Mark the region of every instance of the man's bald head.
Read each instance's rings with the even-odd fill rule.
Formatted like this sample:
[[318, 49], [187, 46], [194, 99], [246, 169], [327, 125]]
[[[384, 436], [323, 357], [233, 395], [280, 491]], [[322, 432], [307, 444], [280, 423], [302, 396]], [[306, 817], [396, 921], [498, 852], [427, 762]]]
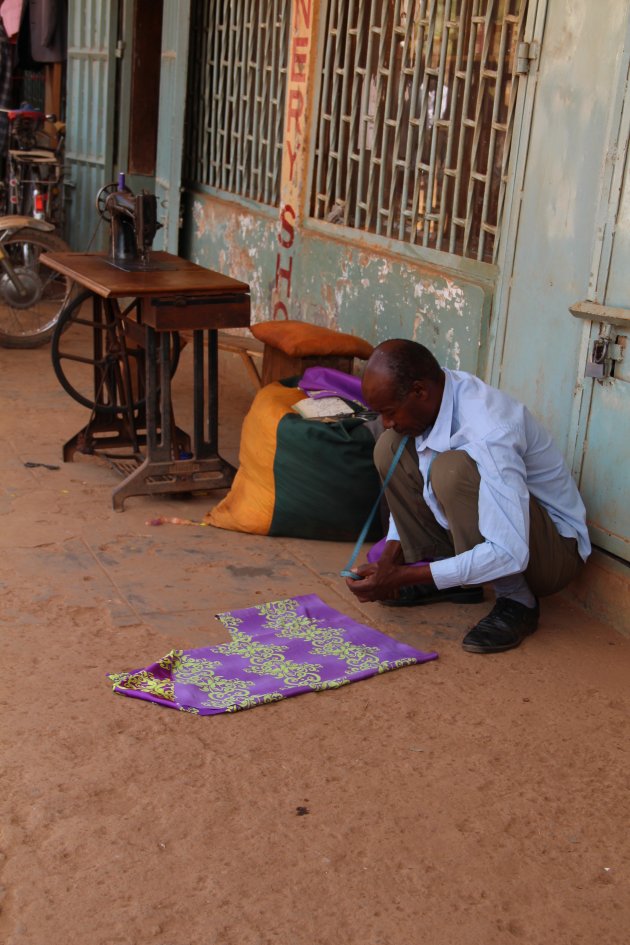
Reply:
[[382, 380], [386, 380], [398, 398], [402, 399], [409, 393], [415, 381], [427, 381], [441, 385], [443, 381], [443, 371], [434, 356], [425, 346], [407, 339], [390, 339], [378, 345], [374, 350], [366, 365], [364, 376], [380, 376]]
[[444, 388], [445, 376], [437, 361], [428, 349], [415, 342], [402, 339], [392, 339], [377, 346], [368, 361], [363, 375], [362, 386], [364, 400], [372, 409], [380, 413], [385, 428], [394, 430], [401, 435], [419, 436], [434, 423], [440, 408]]

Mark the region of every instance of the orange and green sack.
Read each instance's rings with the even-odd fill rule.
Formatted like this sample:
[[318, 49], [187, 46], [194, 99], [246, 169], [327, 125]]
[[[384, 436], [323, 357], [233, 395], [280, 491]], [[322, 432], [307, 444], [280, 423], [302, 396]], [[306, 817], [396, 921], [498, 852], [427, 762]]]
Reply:
[[[304, 419], [291, 409], [293, 404], [305, 397], [292, 380], [271, 383], [259, 391], [243, 423], [238, 470], [229, 494], [204, 517], [207, 523], [220, 528], [250, 533], [327, 540], [351, 541], [356, 539], [379, 493], [379, 480], [373, 462], [374, 438], [363, 422], [352, 417], [329, 423]], [[377, 539], [383, 533], [378, 522], [373, 527], [370, 538]]]

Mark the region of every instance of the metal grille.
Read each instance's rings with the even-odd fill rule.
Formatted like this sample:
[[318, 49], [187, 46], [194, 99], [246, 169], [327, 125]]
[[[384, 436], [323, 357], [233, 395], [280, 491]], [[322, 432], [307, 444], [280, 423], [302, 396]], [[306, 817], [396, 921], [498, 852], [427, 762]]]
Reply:
[[273, 206], [279, 204], [284, 111], [287, 76], [288, 32], [291, 0], [192, 0], [191, 35], [187, 111], [185, 174], [190, 182], [203, 184]]
[[329, 0], [328, 4], [312, 186], [311, 214], [316, 218], [415, 244], [490, 262], [497, 250], [499, 222], [506, 180], [516, 92], [515, 52], [522, 33], [527, 0]]

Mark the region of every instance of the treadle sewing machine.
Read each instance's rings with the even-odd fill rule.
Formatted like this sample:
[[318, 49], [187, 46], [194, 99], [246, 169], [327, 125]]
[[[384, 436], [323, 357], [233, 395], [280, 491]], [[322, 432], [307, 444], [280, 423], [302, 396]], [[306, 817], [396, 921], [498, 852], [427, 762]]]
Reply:
[[107, 185], [97, 193], [96, 204], [98, 212], [105, 221], [110, 223], [110, 245], [109, 262], [118, 268], [128, 271], [151, 271], [174, 268], [174, 264], [160, 262], [151, 257], [150, 252], [155, 237], [162, 224], [157, 221], [157, 198], [144, 190], [135, 196], [125, 184], [124, 174], [120, 174], [118, 184]]
[[[76, 453], [99, 454], [127, 478], [113, 491], [113, 508], [121, 511], [126, 498], [132, 495], [203, 491], [229, 488], [235, 469], [218, 455], [218, 329], [250, 325], [249, 285], [151, 247], [160, 225], [156, 218], [157, 201], [152, 194], [135, 195], [120, 181], [98, 191], [97, 210], [111, 226], [110, 253], [46, 253], [40, 261], [87, 289], [70, 302], [60, 317], [52, 344], [53, 367], [65, 391], [91, 410], [87, 425], [63, 446], [63, 459], [70, 462]], [[191, 437], [175, 425], [170, 384], [179, 359], [180, 331], [193, 333], [193, 428]], [[89, 299], [92, 310], [90, 318], [84, 311]], [[122, 311], [118, 301], [132, 299]]]

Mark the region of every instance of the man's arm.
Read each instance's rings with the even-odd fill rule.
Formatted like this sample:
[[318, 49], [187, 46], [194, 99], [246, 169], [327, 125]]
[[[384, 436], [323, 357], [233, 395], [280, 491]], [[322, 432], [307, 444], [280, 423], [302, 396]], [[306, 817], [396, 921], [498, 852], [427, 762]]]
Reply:
[[479, 530], [485, 540], [471, 549], [427, 565], [403, 565], [399, 541], [391, 541], [396, 532], [394, 523], [390, 524], [385, 556], [375, 565], [368, 565], [358, 569], [364, 580], [347, 582], [353, 592], [362, 601], [394, 598], [399, 587], [416, 584], [433, 585], [440, 589], [456, 586], [479, 584], [524, 571], [529, 559], [529, 493], [526, 482], [526, 468], [522, 456], [525, 450], [524, 430], [516, 428], [499, 428], [488, 438], [468, 451], [478, 466], [481, 478], [479, 494]]
[[401, 587], [416, 584], [434, 584], [429, 565], [410, 565], [402, 562], [402, 550], [399, 540], [388, 540], [379, 561], [354, 569], [361, 576], [361, 580], [346, 579], [346, 584], [359, 600], [363, 602], [393, 599]]

